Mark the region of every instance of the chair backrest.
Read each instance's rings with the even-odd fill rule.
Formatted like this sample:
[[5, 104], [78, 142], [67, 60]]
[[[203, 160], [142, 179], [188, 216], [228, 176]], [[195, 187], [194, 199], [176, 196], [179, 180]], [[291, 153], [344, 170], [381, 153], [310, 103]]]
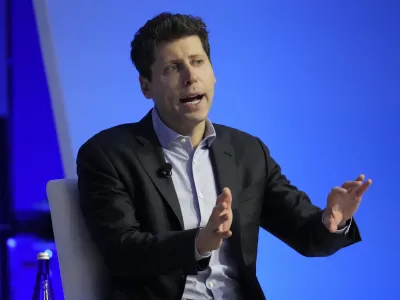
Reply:
[[80, 209], [78, 192], [76, 179], [61, 179], [49, 181], [46, 189], [49, 202], [55, 240], [60, 269], [65, 300], [99, 300], [104, 299], [107, 295], [109, 284], [109, 275], [97, 248], [90, 236], [87, 229]]

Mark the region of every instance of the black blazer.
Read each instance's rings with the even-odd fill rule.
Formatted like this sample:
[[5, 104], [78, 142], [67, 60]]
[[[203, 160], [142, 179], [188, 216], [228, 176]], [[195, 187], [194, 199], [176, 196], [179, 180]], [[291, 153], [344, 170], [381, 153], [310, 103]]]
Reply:
[[[152, 125], [150, 112], [140, 122], [121, 125], [102, 131], [90, 139], [80, 148], [77, 159], [78, 185], [82, 211], [89, 229], [103, 256], [112, 276], [112, 292], [108, 299], [119, 300], [181, 300], [187, 275], [193, 275], [207, 267], [209, 259], [196, 262], [194, 255], [194, 245], [197, 229], [183, 230], [183, 219], [176, 193], [171, 178], [160, 177], [158, 170], [166, 161]], [[305, 193], [300, 191], [284, 177], [279, 166], [270, 155], [268, 148], [256, 137], [225, 126], [214, 124], [218, 136], [211, 146], [210, 153], [220, 193], [223, 187], [230, 187], [233, 197], [233, 212], [232, 237], [228, 240], [234, 256], [238, 262], [242, 286], [247, 299], [266, 299], [256, 277], [256, 262], [259, 230], [260, 226], [284, 242], [304, 256], [328, 256], [343, 248], [361, 240], [358, 228], [354, 220], [347, 236], [329, 233], [321, 221], [321, 209], [313, 205]]]

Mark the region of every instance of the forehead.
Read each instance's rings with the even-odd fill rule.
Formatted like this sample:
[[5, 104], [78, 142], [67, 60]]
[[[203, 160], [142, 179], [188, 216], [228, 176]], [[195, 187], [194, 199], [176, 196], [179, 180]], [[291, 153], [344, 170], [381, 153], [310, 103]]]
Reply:
[[156, 49], [154, 53], [155, 57], [155, 63], [159, 62], [163, 63], [171, 60], [175, 60], [186, 59], [184, 58], [200, 55], [206, 55], [201, 42], [200, 38], [197, 36], [188, 36], [190, 37], [185, 37], [177, 40], [159, 45]]

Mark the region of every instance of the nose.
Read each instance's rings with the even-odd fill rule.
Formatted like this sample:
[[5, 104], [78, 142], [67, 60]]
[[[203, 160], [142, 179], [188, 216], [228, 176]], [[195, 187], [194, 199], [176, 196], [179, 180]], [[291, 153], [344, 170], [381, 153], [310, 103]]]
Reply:
[[196, 76], [194, 71], [192, 67], [187, 67], [185, 71], [185, 78], [184, 82], [185, 86], [190, 86], [195, 83], [197, 82], [197, 76]]

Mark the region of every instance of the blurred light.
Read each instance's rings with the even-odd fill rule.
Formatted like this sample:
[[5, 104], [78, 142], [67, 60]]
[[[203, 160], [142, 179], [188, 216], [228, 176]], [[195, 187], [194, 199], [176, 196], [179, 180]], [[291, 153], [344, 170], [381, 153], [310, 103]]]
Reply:
[[48, 249], [49, 250], [45, 250], [45, 252], [49, 254], [50, 258], [53, 256], [53, 252], [52, 251]]
[[7, 241], [7, 246], [10, 248], [15, 248], [17, 244], [16, 240], [13, 238], [9, 238]]

